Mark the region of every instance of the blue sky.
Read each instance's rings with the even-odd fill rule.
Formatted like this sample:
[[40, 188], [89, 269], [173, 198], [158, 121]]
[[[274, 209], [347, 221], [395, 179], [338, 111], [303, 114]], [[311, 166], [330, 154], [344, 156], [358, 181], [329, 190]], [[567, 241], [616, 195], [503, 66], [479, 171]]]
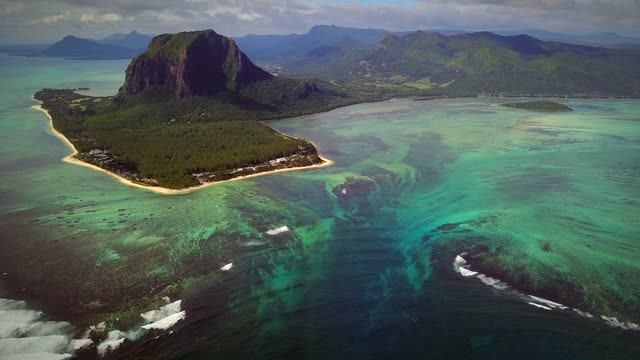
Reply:
[[640, 37], [640, 0], [342, 0], [86, 0], [0, 0], [0, 43], [27, 43], [50, 42], [69, 34], [85, 37], [103, 37], [115, 32], [139, 31], [153, 34], [210, 28], [228, 36], [240, 36], [245, 34], [304, 33], [313, 25], [324, 24], [366, 28], [382, 28], [392, 30], [440, 29], [485, 30], [514, 30], [534, 28], [567, 33], [582, 33], [611, 31]]

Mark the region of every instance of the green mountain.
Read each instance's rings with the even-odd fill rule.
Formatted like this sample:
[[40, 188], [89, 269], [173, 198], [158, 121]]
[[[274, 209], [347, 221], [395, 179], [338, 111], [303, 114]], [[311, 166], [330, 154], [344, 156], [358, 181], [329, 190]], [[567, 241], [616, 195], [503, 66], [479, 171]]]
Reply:
[[116, 96], [100, 98], [79, 95], [69, 90], [44, 89], [35, 96], [52, 115], [54, 127], [69, 138], [79, 152], [77, 158], [104, 168], [138, 183], [173, 188], [182, 188], [275, 169], [321, 163], [313, 145], [307, 141], [281, 134], [258, 121], [318, 112], [360, 101], [343, 93], [332, 85], [318, 80], [299, 80], [273, 76], [252, 63], [246, 55], [239, 50], [234, 41], [211, 30], [160, 35], [154, 38], [146, 51], [135, 58], [128, 67], [125, 82]]
[[152, 40], [148, 49], [133, 60], [127, 68], [125, 83], [120, 90], [116, 100], [124, 104], [134, 104], [140, 102], [159, 101], [173, 103], [193, 102], [196, 97], [201, 103], [224, 103], [230, 113], [218, 109], [210, 115], [217, 120], [236, 120], [234, 113], [250, 111], [240, 118], [262, 120], [297, 115], [337, 106], [345, 101], [354, 101], [348, 96], [329, 83], [318, 80], [300, 80], [274, 76], [254, 64], [238, 47], [234, 41], [211, 30], [160, 35]]
[[121, 46], [110, 44], [105, 44], [99, 43], [93, 40], [80, 38], [71, 35], [66, 37], [47, 48], [39, 52], [33, 54], [30, 56], [60, 57], [82, 59], [130, 59], [140, 53], [141, 49], [133, 49]]
[[364, 90], [376, 88], [383, 92], [459, 95], [500, 94], [511, 95], [640, 96], [640, 53], [633, 51], [601, 48], [542, 41], [526, 35], [502, 36], [486, 32], [447, 36], [436, 33], [419, 31], [402, 36], [387, 35], [372, 50], [354, 49], [333, 50], [323, 57], [311, 56], [287, 63], [284, 67], [289, 75], [308, 76], [312, 74], [324, 79], [338, 82], [343, 86]]
[[252, 83], [274, 78], [273, 76], [252, 63], [238, 48], [233, 41], [210, 30], [211, 31], [183, 33], [176, 35], [165, 34], [155, 37], [151, 42], [148, 50], [133, 60], [128, 67], [126, 81], [120, 92], [119, 96], [124, 97], [147, 91], [160, 92], [171, 92], [180, 97], [211, 95], [221, 91], [234, 91]]

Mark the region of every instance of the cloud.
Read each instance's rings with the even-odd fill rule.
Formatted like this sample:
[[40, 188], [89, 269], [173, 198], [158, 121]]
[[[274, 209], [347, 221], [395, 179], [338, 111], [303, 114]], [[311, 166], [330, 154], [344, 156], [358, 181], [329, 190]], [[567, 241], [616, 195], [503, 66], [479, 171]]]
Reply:
[[5, 15], [11, 15], [19, 12], [23, 10], [24, 8], [24, 3], [22, 2], [7, 2], [9, 3], [0, 2], [0, 14]]
[[229, 15], [234, 16], [241, 20], [249, 21], [253, 21], [259, 19], [265, 18], [265, 15], [256, 12], [249, 9], [238, 6], [217, 6], [210, 9], [205, 10], [205, 13], [211, 17], [214, 18], [221, 15]]
[[106, 13], [102, 14], [82, 14], [79, 20], [83, 23], [94, 23], [98, 24], [102, 23], [115, 22], [122, 20], [124, 18], [120, 15], [115, 13]]
[[[474, 9], [487, 8], [495, 9], [500, 8], [515, 11], [530, 10], [552, 16], [559, 11], [571, 18], [575, 17], [588, 16], [600, 18], [607, 18], [613, 21], [623, 18], [636, 18], [640, 17], [640, 0], [530, 0], [458, 0], [453, 3], [474, 8]], [[424, 3], [451, 3], [451, 1], [443, 0], [423, 0]]]
[[63, 21], [68, 17], [69, 13], [65, 11], [65, 13], [44, 16], [40, 18], [36, 19], [30, 21], [31, 24], [46, 24], [48, 25], [57, 23]]
[[50, 41], [68, 34], [78, 34], [88, 37], [98, 37], [133, 29], [148, 33], [162, 33], [211, 28], [225, 35], [240, 36], [248, 33], [263, 34], [305, 32], [313, 25], [328, 24], [356, 27], [384, 28], [392, 30], [404, 30], [450, 28], [470, 30], [516, 30], [534, 28], [563, 32], [615, 31], [630, 34], [640, 35], [640, 0], [417, 0], [409, 2], [395, 1], [327, 0], [140, 0], [0, 0], [0, 14], [7, 14], [0, 23], [0, 43], [4, 39], [38, 38]]

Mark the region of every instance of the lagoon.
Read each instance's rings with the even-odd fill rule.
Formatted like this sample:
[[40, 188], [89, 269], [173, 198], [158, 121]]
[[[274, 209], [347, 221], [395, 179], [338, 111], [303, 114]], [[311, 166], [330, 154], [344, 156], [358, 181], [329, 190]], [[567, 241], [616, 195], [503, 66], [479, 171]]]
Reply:
[[[114, 94], [123, 81], [127, 61], [71, 61], [47, 58], [23, 58], [0, 55], [0, 131], [3, 135], [0, 145], [0, 250], [1, 298], [26, 299], [32, 307], [44, 310], [51, 319], [70, 322], [79, 330], [105, 320], [111, 328], [123, 330], [140, 325], [140, 313], [157, 307], [165, 296], [182, 300], [188, 316], [158, 342], [133, 342], [122, 348], [123, 355], [146, 354], [156, 359], [312, 357], [316, 358], [501, 358], [562, 359], [639, 358], [640, 332], [621, 329], [600, 316], [615, 317], [621, 322], [640, 323], [640, 140], [640, 103], [636, 100], [558, 99], [575, 110], [569, 113], [536, 113], [500, 107], [501, 99], [475, 98], [420, 101], [397, 99], [379, 103], [355, 105], [325, 113], [268, 123], [280, 131], [314, 141], [322, 155], [335, 162], [334, 166], [270, 175], [212, 186], [191, 193], [167, 196], [129, 187], [104, 174], [60, 161], [71, 151], [51, 133], [45, 114], [32, 109], [32, 93], [45, 87], [68, 88], [89, 87], [94, 95]], [[460, 254], [468, 264], [463, 272], [453, 264]], [[501, 282], [505, 286], [488, 286], [478, 274]], [[567, 309], [556, 308], [529, 295], [563, 304]]]

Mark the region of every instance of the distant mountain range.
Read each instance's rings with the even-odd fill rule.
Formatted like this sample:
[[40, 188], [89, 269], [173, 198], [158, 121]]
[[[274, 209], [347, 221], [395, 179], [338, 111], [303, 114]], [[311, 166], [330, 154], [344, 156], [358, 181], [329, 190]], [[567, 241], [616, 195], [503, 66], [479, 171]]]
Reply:
[[117, 45], [102, 43], [93, 40], [80, 38], [70, 35], [42, 51], [30, 55], [33, 56], [57, 57], [92, 60], [101, 59], [99, 60], [110, 59], [132, 59], [144, 49], [134, 49]]
[[310, 51], [305, 55], [281, 64], [286, 75], [304, 77], [314, 76], [355, 91], [377, 92], [391, 94], [413, 94], [459, 96], [489, 94], [533, 96], [545, 95], [562, 96], [640, 96], [640, 51], [612, 49], [543, 41], [527, 35], [504, 36], [488, 32], [468, 33], [447, 36], [437, 33], [418, 31], [401, 36], [388, 34], [373, 48], [346, 46], [322, 46]]
[[[249, 35], [233, 38], [239, 47], [254, 61], [271, 62], [278, 62], [304, 56], [313, 50], [325, 46], [343, 47], [346, 43], [358, 48], [374, 47], [381, 38], [388, 34], [403, 35], [410, 33], [378, 29], [364, 29], [343, 27], [332, 25], [316, 25], [304, 34], [272, 35]], [[16, 55], [39, 56], [49, 56], [86, 59], [130, 59], [147, 48], [152, 36], [133, 31], [128, 33], [117, 33], [102, 39], [84, 39], [76, 37], [66, 37], [54, 45], [0, 45], [0, 53], [10, 53]], [[536, 29], [527, 29], [519, 31], [494, 31], [497, 35], [512, 36], [524, 34], [546, 41], [554, 41], [573, 44], [603, 47], [640, 50], [640, 38], [625, 36], [608, 32], [577, 35], [564, 34]], [[471, 32], [463, 30], [447, 29], [431, 29], [424, 32], [457, 35]], [[97, 45], [110, 45], [114, 47]]]
[[10, 53], [16, 55], [35, 57], [59, 57], [72, 59], [93, 60], [131, 59], [145, 50], [153, 36], [133, 31], [129, 33], [119, 33], [111, 35], [103, 39], [92, 39], [82, 38], [71, 35], [65, 37], [61, 40], [51, 45], [14, 45], [0, 46], [0, 52]]
[[[384, 36], [389, 34], [396, 35], [404, 35], [411, 32], [399, 32], [381, 29], [363, 29], [342, 27], [333, 25], [319, 25], [311, 28], [309, 32], [304, 34], [274, 35], [248, 35], [234, 39], [238, 45], [248, 56], [257, 61], [279, 61], [304, 55], [314, 49], [324, 46], [333, 46], [340, 42], [347, 42], [372, 47]], [[640, 49], [640, 38], [623, 36], [613, 33], [598, 33], [583, 35], [570, 35], [534, 29], [517, 31], [493, 31], [498, 35], [512, 36], [524, 34], [546, 41], [555, 41], [573, 44], [615, 48]], [[458, 35], [472, 32], [463, 30], [441, 29], [423, 30], [429, 33], [439, 33], [443, 35]]]
[[509, 36], [524, 34], [546, 41], [554, 41], [572, 44], [611, 48], [617, 48], [640, 49], [640, 38], [635, 37], [623, 36], [616, 33], [608, 32], [604, 32], [578, 35], [572, 34], [565, 34], [536, 29], [526, 29], [519, 31], [495, 31], [497, 34]]
[[95, 40], [100, 43], [115, 45], [128, 48], [135, 49], [146, 49], [150, 42], [153, 37], [153, 35], [142, 34], [134, 30], [128, 33], [116, 33], [109, 36], [103, 39]]
[[348, 41], [360, 44], [373, 46], [386, 34], [395, 33], [390, 31], [381, 29], [362, 29], [341, 27], [332, 25], [319, 25], [311, 28], [309, 32], [305, 34], [273, 35], [248, 35], [241, 37], [233, 38], [239, 47], [251, 58], [258, 61], [268, 61], [285, 59], [303, 55], [314, 49], [324, 45], [333, 45], [340, 42]]

